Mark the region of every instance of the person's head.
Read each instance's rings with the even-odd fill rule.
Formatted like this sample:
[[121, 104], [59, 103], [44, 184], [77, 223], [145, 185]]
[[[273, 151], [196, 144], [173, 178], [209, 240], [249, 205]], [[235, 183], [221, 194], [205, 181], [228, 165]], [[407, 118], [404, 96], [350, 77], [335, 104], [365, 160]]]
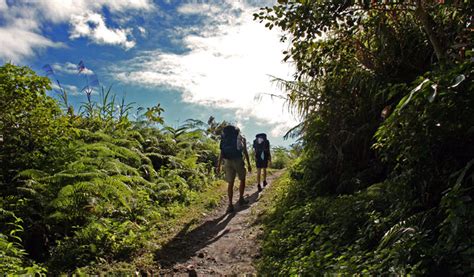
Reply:
[[256, 134], [256, 139], [255, 141], [259, 144], [263, 143], [267, 138], [267, 135], [264, 133], [258, 133], [260, 134]]
[[226, 136], [234, 135], [238, 135], [240, 131], [238, 127], [236, 127], [233, 125], [228, 125], [223, 128], [223, 135]]

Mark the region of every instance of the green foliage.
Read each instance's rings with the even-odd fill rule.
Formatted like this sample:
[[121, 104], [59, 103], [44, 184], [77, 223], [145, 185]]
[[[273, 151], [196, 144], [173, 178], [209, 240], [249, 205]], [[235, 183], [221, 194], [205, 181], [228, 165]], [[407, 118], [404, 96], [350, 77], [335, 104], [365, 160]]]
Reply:
[[45, 268], [38, 265], [26, 258], [27, 253], [23, 248], [21, 239], [19, 236], [24, 230], [21, 224], [22, 222], [21, 218], [16, 217], [14, 213], [8, 211], [0, 207], [0, 219], [5, 224], [0, 230], [0, 257], [2, 257], [2, 261], [0, 264], [0, 271], [4, 274], [10, 274], [19, 275], [24, 274], [31, 275], [42, 274], [46, 272]]
[[470, 78], [473, 64], [467, 63], [454, 67], [449, 71], [428, 73], [415, 82], [412, 89], [400, 102], [394, 111], [377, 131], [376, 136], [377, 141], [373, 146], [380, 150], [382, 159], [388, 163], [398, 172], [406, 172], [414, 186], [422, 205], [429, 206], [438, 203], [442, 192], [450, 186], [447, 181], [448, 176], [463, 166], [474, 157], [473, 141], [474, 142], [472, 118], [474, 118], [474, 111], [471, 107], [474, 102], [473, 85], [463, 81], [466, 77]]
[[272, 150], [272, 159], [271, 168], [280, 169], [287, 168], [292, 162], [292, 158], [291, 154], [289, 150], [283, 147], [274, 147]]
[[158, 123], [163, 124], [164, 122], [163, 118], [161, 117], [161, 113], [165, 110], [159, 106], [161, 105], [159, 104], [157, 104], [157, 105], [151, 108], [147, 108], [147, 110], [145, 113], [146, 118], [149, 120], [149, 121]]
[[[446, 274], [454, 272], [471, 272], [469, 261], [472, 257], [472, 230], [467, 222], [473, 218], [471, 200], [464, 195], [456, 200], [457, 204], [449, 209], [453, 217], [446, 216], [446, 207], [415, 212], [410, 207], [410, 195], [406, 192], [408, 188], [401, 184], [385, 182], [373, 185], [366, 190], [352, 195], [321, 197], [315, 197], [307, 191], [304, 182], [295, 182], [287, 176], [280, 180], [278, 185], [280, 190], [278, 198], [274, 200], [275, 206], [265, 221], [265, 235], [263, 247], [263, 257], [259, 263], [259, 270], [265, 274], [282, 276], [295, 275], [312, 276], [310, 275], [336, 274], [351, 275], [360, 273], [374, 275], [390, 273], [403, 274], [429, 275], [442, 272]], [[445, 236], [449, 234], [452, 243], [447, 253], [448, 245]], [[444, 229], [442, 236], [439, 232], [440, 228]]]
[[0, 128], [1, 146], [0, 151], [1, 183], [6, 184], [12, 181], [15, 172], [19, 170], [37, 166], [49, 160], [46, 153], [56, 146], [62, 140], [58, 137], [69, 135], [62, 128], [64, 121], [59, 117], [60, 111], [55, 101], [46, 95], [46, 91], [50, 89], [50, 82], [47, 78], [37, 76], [31, 69], [24, 67], [18, 67], [11, 64], [6, 64], [0, 67]]
[[292, 39], [285, 58], [295, 63], [298, 72], [294, 81], [276, 80], [287, 92], [288, 105], [303, 116], [303, 122], [288, 135], [301, 134], [302, 156], [280, 183], [279, 195], [266, 218], [262, 258], [259, 264], [260, 271], [268, 276], [371, 275], [404, 275], [451, 276], [472, 275], [474, 254], [472, 229], [474, 186], [473, 172], [474, 150], [474, 98], [472, 76], [472, 43], [466, 23], [472, 14], [472, 7], [467, 2], [419, 1], [334, 1], [330, 3], [318, 1], [279, 1], [274, 7], [262, 9], [255, 17], [271, 28], [278, 25], [286, 33], [282, 40]]
[[[208, 132], [185, 126], [174, 129], [165, 125], [161, 116], [162, 108], [158, 105], [148, 110], [147, 121], [131, 122], [127, 116], [132, 107], [123, 101], [118, 106], [110, 88], [100, 91], [101, 101], [97, 103], [88, 98], [77, 116], [72, 109], [61, 110], [57, 102], [44, 94], [49, 88], [49, 80], [35, 75], [30, 69], [7, 64], [0, 68], [1, 88], [1, 103], [5, 105], [0, 117], [2, 170], [0, 208], [9, 206], [9, 216], [0, 220], [0, 249], [0, 254], [7, 259], [0, 271], [18, 274], [27, 273], [48, 273], [74, 272], [78, 268], [89, 268], [112, 262], [127, 262], [139, 253], [152, 250], [151, 240], [158, 228], [174, 216], [179, 207], [185, 207], [196, 197], [197, 192], [205, 190], [213, 180], [213, 167], [217, 160], [218, 144]], [[166, 127], [162, 130], [153, 127], [157, 122]]]

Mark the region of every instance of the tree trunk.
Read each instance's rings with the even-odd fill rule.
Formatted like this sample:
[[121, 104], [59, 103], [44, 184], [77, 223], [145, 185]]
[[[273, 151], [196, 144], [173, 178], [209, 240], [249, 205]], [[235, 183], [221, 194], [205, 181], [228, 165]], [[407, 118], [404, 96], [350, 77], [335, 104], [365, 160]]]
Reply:
[[430, 16], [424, 8], [422, 0], [416, 0], [417, 7], [415, 12], [416, 16], [421, 23], [430, 41], [440, 65], [444, 64], [446, 60], [446, 55], [444, 50], [437, 36], [436, 36], [433, 24], [433, 21]]

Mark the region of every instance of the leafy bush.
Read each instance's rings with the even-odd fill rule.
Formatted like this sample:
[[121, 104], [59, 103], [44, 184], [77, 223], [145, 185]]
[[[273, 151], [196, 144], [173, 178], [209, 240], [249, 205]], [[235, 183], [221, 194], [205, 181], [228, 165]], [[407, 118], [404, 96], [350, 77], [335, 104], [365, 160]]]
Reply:
[[274, 147], [272, 150], [272, 159], [271, 168], [280, 169], [286, 168], [290, 165], [292, 161], [291, 154], [289, 150], [283, 147]]
[[2, 261], [0, 265], [0, 272], [14, 274], [23, 274], [32, 275], [45, 273], [46, 269], [29, 260], [26, 256], [27, 254], [22, 245], [22, 241], [19, 236], [23, 232], [23, 228], [21, 225], [22, 220], [14, 215], [15, 214], [0, 207], [0, 219], [5, 224], [0, 230], [0, 256], [2, 257]]
[[467, 2], [360, 2], [334, 1], [329, 4], [318, 1], [291, 1], [280, 1], [271, 8], [264, 8], [254, 17], [266, 22], [268, 29], [277, 26], [286, 32], [283, 39], [292, 39], [284, 60], [291, 59], [297, 69], [295, 81], [278, 80], [286, 91], [289, 105], [304, 118], [295, 130], [302, 135], [303, 154], [281, 183], [283, 188], [266, 218], [263, 254], [259, 267], [262, 274], [288, 276], [307, 276], [331, 274], [354, 275], [394, 275], [461, 276], [474, 274], [474, 251], [472, 222], [473, 218], [474, 100], [472, 77], [472, 46], [467, 27], [473, 10]]
[[469, 78], [472, 70], [472, 63], [467, 63], [454, 67], [449, 71], [427, 73], [416, 81], [411, 91], [400, 102], [394, 111], [381, 126], [377, 132], [375, 148], [380, 150], [382, 159], [390, 164], [395, 172], [410, 172], [410, 182], [414, 184], [414, 188], [422, 205], [429, 207], [438, 204], [442, 193], [450, 186], [447, 181], [450, 174], [466, 165], [474, 156], [474, 126], [471, 119], [474, 118], [474, 110], [471, 106], [474, 102], [473, 85], [463, 81], [466, 77]]
[[[130, 122], [127, 117], [130, 106], [123, 104], [116, 109], [115, 98], [108, 89], [102, 89], [100, 103], [92, 102], [90, 97], [77, 116], [66, 102], [61, 103], [64, 110], [60, 109], [59, 103], [44, 93], [51, 87], [47, 78], [37, 76], [28, 68], [7, 64], [0, 67], [1, 91], [1, 103], [9, 103], [0, 114], [0, 134], [3, 139], [0, 145], [2, 164], [0, 206], [11, 207], [11, 213], [15, 215], [14, 229], [2, 228], [1, 233], [10, 232], [11, 236], [4, 235], [0, 236], [0, 251], [9, 259], [2, 271], [10, 273], [39, 272], [46, 270], [29, 261], [27, 256], [44, 265], [53, 274], [64, 272], [72, 273], [76, 269], [113, 262], [117, 263], [129, 261], [139, 252], [148, 251], [152, 248], [150, 241], [159, 226], [175, 215], [176, 208], [185, 206], [213, 181], [213, 166], [217, 160], [218, 144], [207, 131], [190, 126], [184, 126], [176, 129], [166, 126], [161, 116], [162, 109], [159, 105], [148, 109], [138, 122]], [[67, 91], [62, 91], [62, 101], [67, 101]], [[1, 218], [1, 226], [10, 222], [8, 218]], [[160, 131], [158, 123], [164, 126]], [[24, 230], [19, 237], [19, 230]]]
[[[11, 64], [6, 64], [0, 68], [0, 138], [1, 136], [0, 161], [2, 184], [10, 183], [14, 177], [17, 171], [32, 167], [37, 167], [44, 163], [49, 162], [47, 153], [53, 149], [57, 148], [62, 136], [67, 137], [68, 135], [63, 128], [64, 122], [60, 115], [60, 110], [56, 102], [50, 97], [46, 96], [46, 91], [50, 89], [50, 82], [48, 78], [38, 76], [30, 69], [26, 67], [18, 67]], [[13, 189], [10, 185], [3, 189]]]

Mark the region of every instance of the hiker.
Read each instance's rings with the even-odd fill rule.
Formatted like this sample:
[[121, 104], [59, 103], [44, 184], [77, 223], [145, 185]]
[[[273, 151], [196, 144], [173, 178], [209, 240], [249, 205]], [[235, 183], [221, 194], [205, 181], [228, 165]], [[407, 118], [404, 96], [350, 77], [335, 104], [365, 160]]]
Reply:
[[263, 188], [268, 184], [266, 180], [267, 174], [266, 169], [271, 163], [270, 144], [265, 133], [261, 133], [256, 135], [256, 137], [253, 143], [253, 147], [255, 155], [255, 159], [257, 171], [257, 187], [259, 192], [263, 191], [262, 190], [262, 186], [260, 184], [262, 169], [263, 171]]
[[232, 200], [233, 198], [233, 187], [236, 174], [240, 181], [239, 192], [240, 196], [238, 201], [239, 205], [248, 204], [248, 200], [244, 200], [243, 194], [244, 196], [246, 172], [243, 157], [244, 154], [248, 167], [248, 172], [251, 173], [251, 167], [249, 157], [246, 146], [246, 139], [240, 135], [240, 129], [231, 125], [229, 125], [224, 128], [221, 138], [220, 147], [221, 152], [219, 158], [217, 166], [217, 173], [220, 172], [222, 161], [224, 161], [224, 166], [225, 178], [228, 183], [228, 191], [229, 205], [227, 209], [229, 213], [234, 211]]

